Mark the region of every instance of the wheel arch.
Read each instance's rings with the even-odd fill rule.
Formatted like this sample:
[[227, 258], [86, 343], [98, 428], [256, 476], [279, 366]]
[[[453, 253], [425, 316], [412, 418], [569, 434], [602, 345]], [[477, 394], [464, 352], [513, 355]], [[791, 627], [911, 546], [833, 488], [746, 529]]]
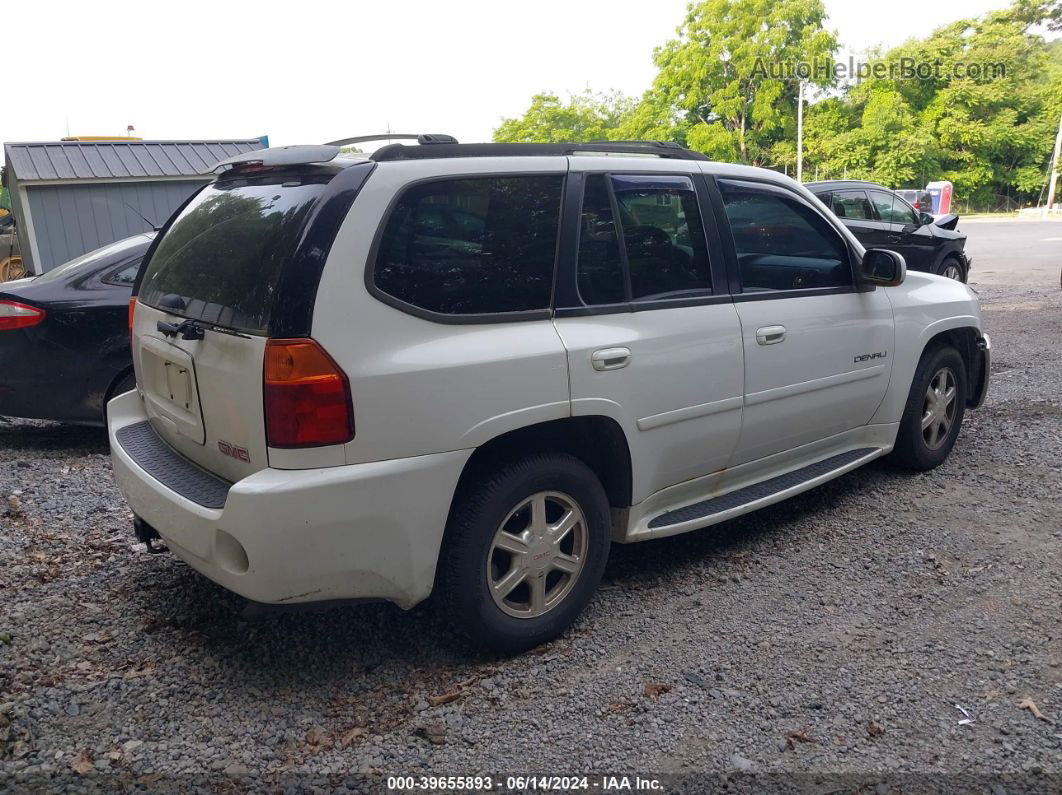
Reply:
[[569, 417], [532, 424], [500, 434], [478, 447], [466, 463], [459, 479], [454, 498], [477, 481], [478, 476], [503, 463], [537, 453], [550, 452], [568, 453], [585, 463], [599, 479], [613, 508], [625, 508], [631, 506], [632, 484], [631, 455], [627, 438], [620, 425], [612, 418], [599, 415]]
[[966, 405], [975, 407], [977, 386], [981, 381], [981, 353], [978, 344], [982, 334], [979, 317], [971, 314], [960, 314], [941, 319], [924, 326], [915, 322], [897, 323], [897, 335], [896, 342], [897, 356], [886, 395], [870, 423], [898, 423], [901, 418], [918, 364], [932, 346], [951, 345], [958, 350], [967, 367], [967, 386]]
[[132, 363], [123, 368], [112, 378], [103, 395], [102, 408], [103, 421], [106, 423], [107, 404], [118, 394], [118, 388], [123, 380], [135, 372]]
[[967, 377], [965, 403], [967, 407], [974, 407], [977, 401], [978, 385], [982, 377], [981, 369], [983, 360], [980, 354], [979, 341], [983, 335], [979, 328], [968, 326], [958, 326], [938, 332], [926, 341], [919, 356], [919, 362], [930, 351], [939, 347], [950, 346], [957, 350], [964, 362]]
[[944, 246], [936, 257], [933, 267], [932, 273], [939, 274], [945, 261], [949, 258], [953, 258], [957, 259], [965, 272], [967, 272], [967, 262], [963, 248], [956, 244]]

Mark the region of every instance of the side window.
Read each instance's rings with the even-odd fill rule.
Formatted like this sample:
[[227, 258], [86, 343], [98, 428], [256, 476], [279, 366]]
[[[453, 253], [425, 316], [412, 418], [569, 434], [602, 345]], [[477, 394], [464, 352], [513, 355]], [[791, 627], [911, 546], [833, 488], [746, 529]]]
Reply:
[[753, 292], [852, 286], [853, 281], [844, 240], [832, 226], [814, 209], [797, 198], [778, 191], [758, 188], [747, 184], [720, 180], [720, 186], [736, 249], [743, 291]]
[[917, 218], [911, 207], [899, 197], [886, 192], [871, 190], [870, 194], [880, 219], [886, 222], [902, 224], [917, 224]]
[[605, 175], [593, 174], [586, 177], [580, 223], [577, 275], [580, 298], [586, 305], [605, 305], [625, 302], [627, 298], [618, 234]]
[[830, 205], [831, 209], [840, 219], [873, 220], [873, 214], [865, 192], [857, 189], [857, 191], [837, 191], [833, 193]]
[[435, 181], [414, 185], [401, 196], [386, 222], [375, 261], [373, 277], [375, 288], [405, 303], [431, 312], [452, 315], [506, 313], [546, 309], [550, 306], [557, 243], [563, 175], [528, 175], [500, 177], [477, 177]]
[[105, 283], [118, 286], [132, 286], [135, 281], [142, 259], [141, 257], [113, 271], [101, 280]]
[[693, 296], [712, 293], [706, 240], [692, 180], [683, 176], [628, 175], [612, 176], [629, 267], [632, 301]]
[[695, 190], [690, 177], [668, 175], [611, 175], [592, 174], [587, 176], [581, 218], [577, 273], [580, 296], [587, 305], [691, 297], [712, 294], [707, 246]]

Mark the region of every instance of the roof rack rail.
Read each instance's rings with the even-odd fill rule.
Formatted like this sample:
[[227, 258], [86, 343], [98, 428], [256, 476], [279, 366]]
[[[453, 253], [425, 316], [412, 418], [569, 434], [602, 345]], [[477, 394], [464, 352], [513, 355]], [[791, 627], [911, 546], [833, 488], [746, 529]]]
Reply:
[[431, 142], [431, 146], [410, 146], [398, 143], [382, 147], [368, 156], [374, 161], [385, 161], [461, 157], [557, 156], [585, 153], [646, 155], [668, 159], [710, 161], [706, 155], [685, 148], [675, 142], [659, 141], [590, 142], [584, 143], [496, 143], [464, 144], [440, 141]]
[[457, 139], [452, 136], [438, 133], [432, 134], [407, 134], [385, 133], [350, 137], [330, 142], [326, 145], [340, 147], [360, 143], [381, 140], [416, 140], [420, 145], [435, 144], [458, 144]]

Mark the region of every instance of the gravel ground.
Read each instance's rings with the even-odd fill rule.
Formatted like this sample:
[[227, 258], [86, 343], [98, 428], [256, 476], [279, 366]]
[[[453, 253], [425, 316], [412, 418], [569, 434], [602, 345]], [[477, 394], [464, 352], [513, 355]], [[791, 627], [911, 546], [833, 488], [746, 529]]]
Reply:
[[982, 791], [1045, 791], [1062, 789], [1062, 356], [1062, 296], [1054, 283], [979, 286], [995, 351], [993, 387], [985, 409], [970, 414], [950, 461], [931, 473], [912, 475], [876, 463], [783, 504], [708, 531], [614, 550], [602, 591], [572, 633], [530, 654], [509, 660], [467, 656], [429, 608], [405, 613], [387, 604], [277, 613], [249, 621], [241, 602], [170, 557], [147, 555], [131, 538], [130, 517], [112, 481], [103, 432], [0, 419], [0, 497], [8, 500], [0, 534], [0, 790], [67, 790], [137, 785], [152, 791], [200, 786], [207, 791], [381, 789], [386, 775], [618, 772], [708, 776], [684, 782], [692, 792], [714, 784], [750, 789], [748, 773], [792, 776], [768, 779], [779, 788], [831, 773], [843, 791], [877, 781], [877, 792], [967, 789], [960, 779]]

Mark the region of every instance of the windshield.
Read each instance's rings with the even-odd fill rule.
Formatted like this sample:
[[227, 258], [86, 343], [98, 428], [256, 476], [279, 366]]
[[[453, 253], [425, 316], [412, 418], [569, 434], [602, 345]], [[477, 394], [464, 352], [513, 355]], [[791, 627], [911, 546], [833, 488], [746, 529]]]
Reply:
[[34, 279], [34, 284], [51, 282], [80, 271], [91, 272], [96, 266], [103, 267], [118, 263], [127, 258], [142, 254], [154, 235], [140, 234], [104, 246], [84, 254], [52, 269]]
[[275, 174], [223, 179], [204, 188], [180, 213], [159, 243], [146, 268], [140, 290], [140, 301], [170, 313], [254, 334], [265, 334], [283, 264], [293, 253], [305, 221], [329, 178], [323, 175], [296, 176]]

